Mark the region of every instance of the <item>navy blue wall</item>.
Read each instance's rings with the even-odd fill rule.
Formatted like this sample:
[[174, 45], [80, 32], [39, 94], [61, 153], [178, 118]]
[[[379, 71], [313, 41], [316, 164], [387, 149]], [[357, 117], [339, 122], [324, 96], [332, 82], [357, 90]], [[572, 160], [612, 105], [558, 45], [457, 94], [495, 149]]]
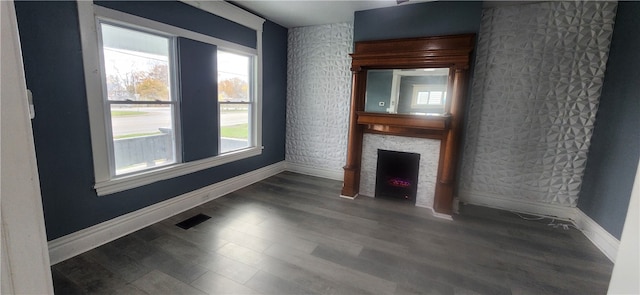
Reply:
[[578, 205], [581, 210], [616, 238], [620, 238], [624, 223], [640, 154], [640, 54], [640, 2], [619, 2], [605, 78], [587, 163]]
[[217, 81], [217, 46], [185, 38], [178, 38], [179, 76], [181, 96], [181, 117], [182, 145], [183, 161], [193, 161], [210, 157], [218, 154], [218, 128], [202, 128], [202, 126], [218, 126], [218, 105], [216, 99], [218, 93], [217, 84], [210, 81]]
[[[94, 181], [89, 125], [76, 2], [47, 1], [43, 2], [16, 2], [16, 7], [28, 88], [33, 91], [37, 117], [32, 120], [48, 240], [54, 239], [116, 217], [220, 181], [284, 160], [287, 33], [285, 28], [270, 22], [265, 23], [263, 37], [264, 74], [263, 89], [263, 154], [261, 155], [107, 196], [98, 197], [93, 187]], [[172, 11], [177, 16], [183, 17], [202, 13], [197, 8], [179, 4], [181, 11]]]
[[389, 8], [383, 8], [356, 12], [354, 16], [354, 42], [361, 41], [433, 36], [472, 33], [478, 33], [482, 12], [482, 1], [438, 1], [417, 4], [405, 5]]

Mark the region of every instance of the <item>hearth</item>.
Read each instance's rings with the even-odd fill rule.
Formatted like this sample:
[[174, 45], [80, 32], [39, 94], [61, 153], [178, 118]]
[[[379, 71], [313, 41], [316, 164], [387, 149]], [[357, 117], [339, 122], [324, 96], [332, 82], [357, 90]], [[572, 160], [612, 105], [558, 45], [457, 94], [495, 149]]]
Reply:
[[418, 184], [418, 175], [420, 158], [420, 154], [385, 150], [378, 149], [378, 153], [376, 175], [375, 197], [406, 201], [415, 204]]

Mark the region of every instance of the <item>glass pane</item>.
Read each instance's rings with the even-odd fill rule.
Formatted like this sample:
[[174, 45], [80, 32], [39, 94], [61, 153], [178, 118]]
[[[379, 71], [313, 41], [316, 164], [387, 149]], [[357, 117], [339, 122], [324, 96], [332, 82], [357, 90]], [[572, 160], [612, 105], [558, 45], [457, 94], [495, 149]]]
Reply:
[[429, 104], [432, 105], [437, 105], [442, 104], [442, 100], [443, 92], [441, 91], [431, 91], [429, 97]]
[[250, 65], [251, 57], [226, 52], [222, 51], [218, 51], [217, 55], [218, 69], [218, 100], [221, 102], [247, 102], [251, 100], [250, 91]]
[[421, 104], [427, 104], [429, 100], [429, 92], [420, 91], [422, 92], [418, 92], [417, 100], [417, 104], [423, 105]]
[[220, 153], [246, 148], [250, 147], [250, 126], [249, 121], [250, 115], [250, 104], [228, 104], [220, 103]]
[[175, 136], [173, 131], [172, 106], [167, 104], [137, 105], [116, 104], [111, 106], [111, 116], [114, 152], [116, 175], [145, 170], [153, 167], [171, 164], [176, 162], [175, 151]]
[[170, 67], [170, 60], [169, 56], [170, 40], [164, 37], [102, 23], [101, 27], [107, 91], [108, 100], [123, 101], [171, 101], [171, 87], [169, 71]]

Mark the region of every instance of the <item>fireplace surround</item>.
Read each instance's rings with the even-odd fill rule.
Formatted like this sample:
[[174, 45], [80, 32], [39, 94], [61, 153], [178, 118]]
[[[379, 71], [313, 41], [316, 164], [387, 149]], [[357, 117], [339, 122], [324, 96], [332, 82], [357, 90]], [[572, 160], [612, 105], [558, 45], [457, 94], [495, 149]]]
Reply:
[[[464, 98], [467, 87], [468, 72], [471, 53], [474, 47], [474, 34], [447, 36], [356, 42], [352, 60], [352, 91], [346, 164], [344, 168], [344, 180], [341, 197], [354, 198], [359, 194], [362, 154], [363, 135], [366, 133], [435, 139], [440, 140], [440, 150], [433, 208], [436, 213], [451, 215], [452, 213], [459, 143], [464, 109]], [[446, 95], [444, 102], [444, 112], [435, 115], [384, 113], [365, 112], [367, 84], [367, 71], [375, 69], [422, 69], [427, 70], [447, 67], [449, 71]]]
[[431, 209], [433, 207], [440, 149], [440, 141], [435, 139], [420, 138], [378, 134], [366, 133], [363, 137], [361, 168], [360, 187], [359, 195], [371, 197], [375, 197], [375, 191], [377, 156], [377, 150], [381, 149], [420, 154], [419, 166], [418, 183], [415, 206]]

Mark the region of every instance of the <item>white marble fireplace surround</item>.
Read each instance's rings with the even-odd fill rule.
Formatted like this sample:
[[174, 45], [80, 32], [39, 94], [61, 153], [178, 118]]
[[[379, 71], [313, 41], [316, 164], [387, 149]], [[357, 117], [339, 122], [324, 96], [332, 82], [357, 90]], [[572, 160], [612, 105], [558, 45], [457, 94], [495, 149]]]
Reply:
[[360, 190], [359, 195], [373, 197], [375, 194], [376, 172], [377, 164], [377, 150], [380, 149], [421, 154], [420, 155], [418, 182], [416, 201], [416, 206], [428, 208], [433, 208], [435, 190], [440, 150], [440, 140], [386, 135], [371, 134], [365, 133], [363, 140], [360, 185]]

